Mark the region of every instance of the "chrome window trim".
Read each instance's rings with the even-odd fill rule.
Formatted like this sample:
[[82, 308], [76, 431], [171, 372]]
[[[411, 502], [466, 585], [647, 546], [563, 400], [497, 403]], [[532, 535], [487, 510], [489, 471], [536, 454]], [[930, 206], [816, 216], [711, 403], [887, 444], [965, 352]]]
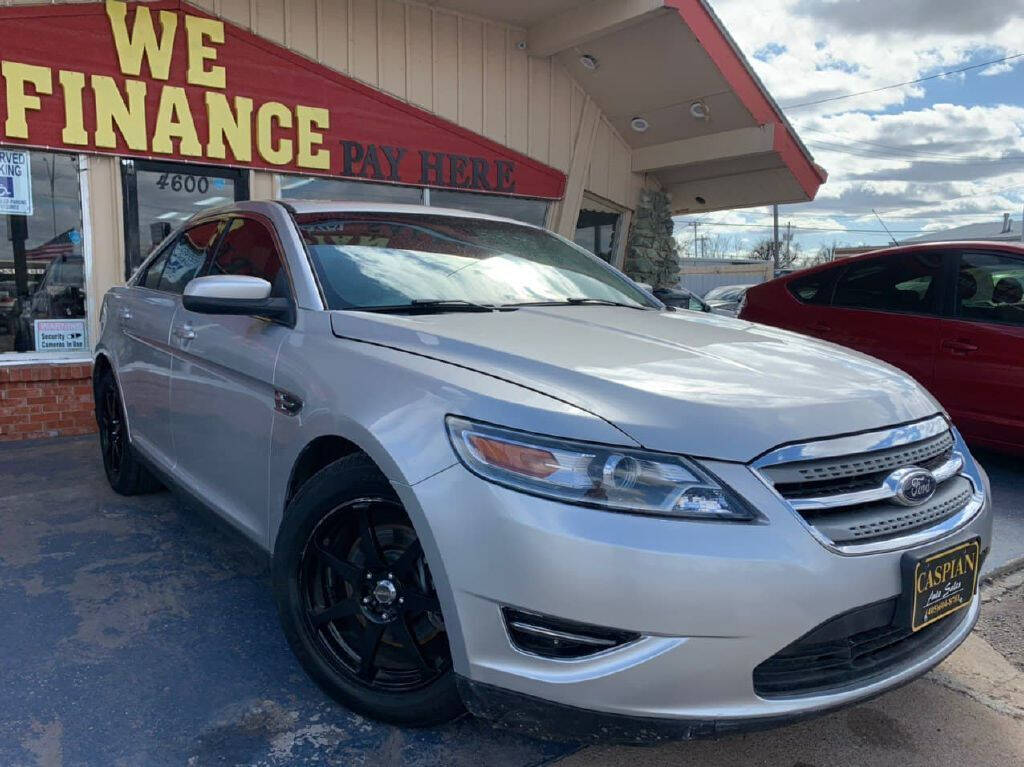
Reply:
[[[786, 501], [799, 511], [809, 511], [848, 506], [885, 500], [895, 497], [896, 492], [887, 479], [881, 486], [860, 491], [816, 497], [793, 499]], [[965, 463], [961, 453], [954, 453], [951, 459], [936, 469], [932, 473], [937, 483], [942, 483], [959, 473]]]
[[[751, 472], [783, 505], [810, 534], [826, 549], [841, 556], [861, 556], [907, 549], [938, 541], [955, 533], [973, 520], [986, 506], [985, 488], [979, 471], [973, 462], [961, 435], [942, 415], [916, 423], [877, 432], [782, 447], [769, 452], [749, 465]], [[959, 459], [960, 466], [957, 473], [970, 481], [974, 491], [969, 503], [959, 512], [935, 525], [900, 536], [880, 541], [852, 544], [836, 544], [805, 519], [793, 502], [781, 495], [770, 480], [759, 470], [765, 467], [804, 460], [839, 457], [853, 453], [891, 448], [937, 436], [948, 429], [954, 438], [954, 459]], [[939, 469], [948, 469], [951, 461]]]
[[758, 469], [779, 464], [845, 456], [882, 450], [922, 441], [940, 435], [951, 427], [943, 415], [937, 415], [926, 420], [886, 430], [784, 446], [768, 452], [753, 462], [753, 468]]

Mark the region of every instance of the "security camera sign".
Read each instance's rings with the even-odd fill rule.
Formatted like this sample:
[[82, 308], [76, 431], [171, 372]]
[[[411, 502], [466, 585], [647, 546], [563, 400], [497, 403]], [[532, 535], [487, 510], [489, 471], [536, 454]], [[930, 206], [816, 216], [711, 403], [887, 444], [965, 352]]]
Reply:
[[47, 319], [39, 319], [34, 321], [35, 351], [55, 351], [60, 352], [83, 351], [87, 350], [86, 323], [85, 319], [69, 319], [65, 320]]
[[33, 215], [33, 205], [31, 183], [31, 168], [29, 152], [16, 150], [0, 150], [0, 215], [16, 215], [29, 216]]

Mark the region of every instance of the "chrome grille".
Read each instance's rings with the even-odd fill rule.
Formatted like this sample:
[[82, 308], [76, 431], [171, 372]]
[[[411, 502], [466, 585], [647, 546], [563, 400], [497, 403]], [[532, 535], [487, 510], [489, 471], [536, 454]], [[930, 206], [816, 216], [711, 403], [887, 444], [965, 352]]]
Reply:
[[[924, 535], [946, 522], [980, 507], [980, 497], [974, 483], [963, 474], [964, 458], [957, 450], [953, 435], [944, 419], [937, 417], [927, 421], [887, 431], [785, 447], [768, 454], [755, 462], [754, 469], [803, 519], [822, 541], [847, 553], [867, 553], [892, 540], [894, 547], [907, 536]], [[892, 474], [906, 468], [924, 468], [931, 472], [936, 482], [936, 490], [933, 496], [920, 505], [909, 505], [898, 497], [900, 474]]]
[[767, 468], [764, 473], [776, 486], [789, 484], [841, 480], [872, 474], [887, 473], [902, 467], [927, 463], [950, 453], [953, 446], [952, 436], [949, 431], [916, 444], [889, 449], [870, 454], [798, 462]]
[[956, 477], [943, 484], [932, 500], [918, 507], [908, 507], [897, 504], [879, 502], [816, 513], [804, 513], [804, 518], [835, 543], [840, 544], [895, 535], [925, 527], [948, 517], [965, 507], [972, 497], [972, 485], [966, 478]]

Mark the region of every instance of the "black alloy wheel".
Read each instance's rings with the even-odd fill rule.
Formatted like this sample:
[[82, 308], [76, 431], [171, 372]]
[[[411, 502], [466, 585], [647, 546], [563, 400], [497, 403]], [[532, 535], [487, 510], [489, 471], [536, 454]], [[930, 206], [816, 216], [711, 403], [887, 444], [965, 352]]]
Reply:
[[118, 385], [112, 372], [108, 369], [100, 374], [94, 389], [96, 415], [100, 439], [101, 452], [105, 471], [109, 484], [117, 493], [128, 496], [156, 491], [162, 487], [160, 483], [141, 462], [136, 455], [128, 438], [127, 423]]
[[118, 391], [116, 385], [104, 385], [101, 390], [98, 411], [98, 422], [101, 446], [105, 467], [108, 474], [113, 479], [120, 476], [124, 459], [125, 435], [123, 412]]
[[273, 582], [282, 628], [295, 655], [309, 675], [330, 695], [359, 714], [406, 726], [431, 726], [449, 721], [465, 712], [457, 689], [449, 641], [437, 593], [419, 536], [390, 482], [365, 454], [352, 454], [333, 462], [305, 482], [286, 508], [273, 552]]
[[323, 517], [309, 538], [300, 563], [300, 585], [308, 628], [332, 664], [372, 689], [395, 691], [414, 690], [428, 685], [449, 670], [451, 663], [439, 605], [424, 560], [421, 546], [398, 503], [384, 498], [361, 498], [341, 504]]

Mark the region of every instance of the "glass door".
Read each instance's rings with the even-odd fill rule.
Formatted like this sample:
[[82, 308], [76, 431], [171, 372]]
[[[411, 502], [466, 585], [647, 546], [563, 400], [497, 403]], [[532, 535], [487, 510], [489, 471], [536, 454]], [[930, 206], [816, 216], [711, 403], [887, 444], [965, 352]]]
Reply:
[[149, 254], [168, 234], [194, 215], [207, 209], [233, 201], [249, 199], [248, 174], [246, 170], [177, 163], [167, 163], [145, 160], [121, 159], [124, 205], [126, 260], [126, 278], [130, 276]]

